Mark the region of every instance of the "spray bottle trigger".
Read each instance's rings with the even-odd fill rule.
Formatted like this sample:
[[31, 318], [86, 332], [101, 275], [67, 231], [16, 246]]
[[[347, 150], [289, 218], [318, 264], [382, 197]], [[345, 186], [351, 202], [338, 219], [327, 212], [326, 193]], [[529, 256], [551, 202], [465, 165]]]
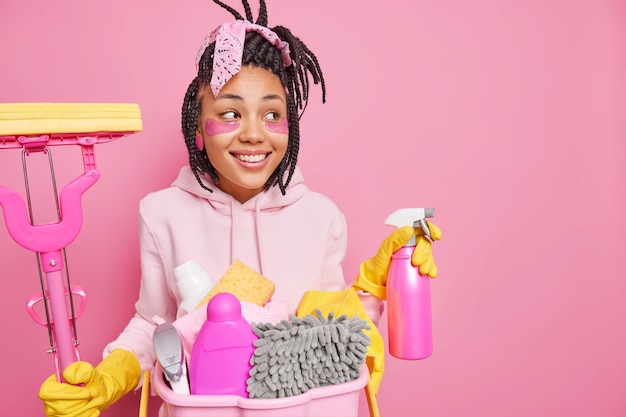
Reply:
[[419, 227], [421, 227], [424, 232], [425, 236], [432, 242], [432, 239], [429, 227], [425, 219], [421, 218], [422, 219], [419, 219], [417, 223], [419, 223]]

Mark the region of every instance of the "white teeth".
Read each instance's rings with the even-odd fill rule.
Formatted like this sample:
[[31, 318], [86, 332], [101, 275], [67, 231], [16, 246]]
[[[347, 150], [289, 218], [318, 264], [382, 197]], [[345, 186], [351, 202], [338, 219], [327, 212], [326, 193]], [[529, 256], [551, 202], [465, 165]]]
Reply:
[[267, 154], [258, 154], [256, 155], [236, 155], [237, 158], [242, 161], [247, 162], [258, 162], [264, 160], [267, 156]]

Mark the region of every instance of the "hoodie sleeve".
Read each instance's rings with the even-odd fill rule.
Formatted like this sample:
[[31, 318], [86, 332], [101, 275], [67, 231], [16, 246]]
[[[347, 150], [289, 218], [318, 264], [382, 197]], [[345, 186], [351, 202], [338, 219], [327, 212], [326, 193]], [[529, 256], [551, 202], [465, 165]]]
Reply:
[[116, 340], [107, 345], [104, 352], [105, 356], [116, 348], [122, 348], [132, 351], [139, 360], [142, 370], [151, 369], [155, 361], [152, 345], [152, 337], [158, 321], [163, 320], [170, 322], [174, 321], [176, 313], [176, 302], [169, 289], [159, 243], [140, 211], [139, 221], [140, 256], [141, 266], [141, 277], [139, 298], [135, 305], [136, 313]]
[[343, 273], [342, 264], [347, 251], [347, 227], [344, 215], [339, 212], [336, 218], [332, 223], [329, 232], [327, 240], [323, 274], [323, 291], [339, 291], [345, 289], [346, 283]]
[[[329, 291], [338, 291], [346, 288], [346, 284], [340, 264], [343, 262], [347, 249], [347, 229], [345, 216], [341, 215], [339, 219], [333, 223], [328, 241], [324, 279], [324, 290]], [[384, 310], [384, 304], [382, 300], [370, 294], [360, 291], [357, 294], [364, 308], [366, 313], [375, 325], [378, 325], [381, 316]]]

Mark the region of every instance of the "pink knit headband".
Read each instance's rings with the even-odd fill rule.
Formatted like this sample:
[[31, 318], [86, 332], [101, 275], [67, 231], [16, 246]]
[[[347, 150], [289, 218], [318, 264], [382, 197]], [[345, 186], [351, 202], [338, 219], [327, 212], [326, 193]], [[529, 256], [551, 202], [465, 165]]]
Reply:
[[273, 45], [278, 48], [281, 52], [283, 63], [287, 68], [292, 62], [290, 55], [289, 44], [283, 41], [272, 31], [269, 28], [252, 23], [246, 20], [236, 20], [229, 23], [222, 24], [211, 32], [203, 41], [196, 58], [196, 70], [198, 70], [199, 63], [204, 52], [209, 44], [215, 41], [215, 48], [213, 60], [213, 71], [210, 83], [214, 96], [217, 97], [221, 89], [230, 79], [233, 76], [240, 71], [242, 59], [245, 34], [252, 31], [258, 32]]

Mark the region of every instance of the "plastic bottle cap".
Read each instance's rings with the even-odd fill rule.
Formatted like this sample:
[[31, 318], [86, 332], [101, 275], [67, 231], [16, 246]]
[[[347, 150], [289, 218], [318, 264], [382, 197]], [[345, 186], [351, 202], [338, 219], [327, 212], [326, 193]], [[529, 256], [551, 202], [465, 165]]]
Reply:
[[215, 322], [227, 322], [236, 320], [241, 318], [242, 316], [241, 304], [237, 297], [232, 294], [227, 292], [219, 293], [212, 297], [207, 306], [207, 320]]
[[200, 266], [198, 262], [194, 260], [187, 261], [174, 269], [174, 273], [179, 291], [183, 300], [187, 298], [195, 296], [200, 291], [206, 292], [213, 286], [213, 282], [207, 272]]

